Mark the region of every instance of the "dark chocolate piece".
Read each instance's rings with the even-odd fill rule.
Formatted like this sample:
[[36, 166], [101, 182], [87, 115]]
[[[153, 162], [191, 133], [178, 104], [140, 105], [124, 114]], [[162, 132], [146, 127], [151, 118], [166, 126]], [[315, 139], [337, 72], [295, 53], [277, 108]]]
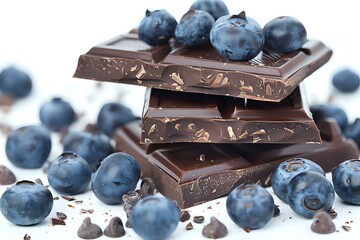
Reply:
[[322, 211], [324, 212], [319, 212], [314, 215], [312, 224], [311, 225], [311, 230], [316, 233], [323, 234], [328, 234], [333, 233], [336, 229], [334, 222], [332, 221], [332, 217], [326, 212]]
[[67, 215], [64, 213], [60, 212], [56, 212], [56, 215], [58, 219], [62, 220], [66, 220], [67, 219]]
[[216, 218], [211, 216], [210, 223], [205, 226], [202, 231], [202, 235], [207, 238], [213, 239], [217, 239], [225, 237], [227, 235], [228, 231], [225, 225]]
[[287, 54], [281, 54], [262, 52], [252, 60], [244, 62], [228, 61], [221, 58], [210, 44], [202, 47], [189, 49], [172, 41], [167, 45], [152, 47], [138, 39], [138, 34], [130, 33], [124, 36], [119, 36], [94, 47], [87, 53], [79, 57], [77, 68], [74, 77], [101, 81], [105, 81], [129, 84], [169, 90], [231, 96], [241, 98], [279, 102], [290, 94], [300, 83], [304, 79], [323, 65], [330, 59], [333, 52], [320, 41], [312, 40], [307, 41], [301, 49]]
[[141, 168], [142, 176], [154, 179], [157, 190], [165, 196], [176, 201], [180, 208], [186, 208], [212, 200], [228, 194], [236, 186], [247, 181], [257, 182], [263, 186], [269, 186], [271, 182], [271, 174], [280, 162], [291, 158], [300, 157], [307, 158], [316, 162], [327, 172], [345, 160], [359, 157], [359, 150], [353, 141], [344, 139], [339, 128], [334, 121], [329, 120], [318, 124], [322, 139], [322, 144], [222, 144], [184, 143], [162, 144], [140, 144], [141, 125], [140, 121], [131, 123], [117, 130], [115, 137], [117, 151], [124, 151], [136, 158]]
[[51, 218], [51, 222], [52, 226], [59, 225], [66, 225], [65, 221], [60, 219], [55, 218]]
[[16, 178], [14, 174], [10, 169], [3, 165], [0, 165], [0, 185], [8, 185], [12, 184], [16, 182]]
[[194, 216], [193, 219], [194, 223], [195, 223], [199, 224], [204, 222], [205, 219], [204, 216]]
[[115, 238], [124, 236], [125, 234], [126, 233], [121, 220], [119, 217], [113, 217], [110, 221], [108, 226], [104, 229], [104, 234], [105, 236]]
[[190, 215], [188, 211], [184, 210], [180, 212], [180, 221], [183, 222], [184, 222], [190, 219]]
[[190, 93], [172, 92], [154, 89], [149, 89], [146, 97], [142, 121], [142, 132], [141, 139], [142, 143], [194, 142], [223, 143], [320, 143], [321, 141], [319, 130], [312, 118], [309, 108], [306, 103], [302, 100], [300, 88], [297, 88], [292, 94], [279, 103], [256, 101], [230, 97]]
[[194, 228], [191, 222], [190, 222], [186, 225], [185, 229], [186, 227], [186, 230], [190, 230], [194, 229]]

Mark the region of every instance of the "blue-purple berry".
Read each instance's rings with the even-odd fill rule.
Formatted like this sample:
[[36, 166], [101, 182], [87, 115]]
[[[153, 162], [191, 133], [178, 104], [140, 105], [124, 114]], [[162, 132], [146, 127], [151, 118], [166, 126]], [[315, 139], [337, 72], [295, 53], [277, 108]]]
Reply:
[[358, 74], [353, 71], [349, 69], [344, 69], [335, 73], [332, 78], [332, 83], [335, 88], [341, 92], [346, 93], [351, 93], [356, 91], [360, 86], [360, 78]]
[[264, 48], [271, 51], [279, 53], [286, 53], [294, 51], [300, 49], [304, 44], [307, 40], [307, 33], [304, 25], [297, 19], [293, 17], [287, 16], [282, 16], [273, 19], [266, 24], [263, 28], [263, 32], [265, 37], [265, 41]]
[[229, 13], [228, 9], [225, 3], [221, 0], [197, 0], [191, 5], [190, 9], [202, 10], [207, 12], [213, 16], [214, 20], [216, 20], [222, 16], [230, 14]]
[[356, 118], [354, 122], [346, 127], [343, 132], [346, 138], [354, 140], [357, 145], [359, 148], [360, 150], [360, 118]]
[[270, 221], [274, 214], [275, 207], [273, 198], [269, 192], [264, 188], [254, 183], [243, 183], [231, 191], [227, 198], [226, 205], [228, 214], [234, 223], [243, 228], [258, 229], [262, 227]]
[[341, 130], [343, 130], [347, 127], [348, 123], [348, 117], [346, 113], [343, 109], [338, 106], [329, 104], [315, 104], [310, 106], [310, 110], [312, 114], [313, 118], [315, 122], [320, 122], [326, 119], [327, 118], [332, 118], [336, 121], [339, 126]]
[[29, 95], [32, 89], [32, 85], [33, 85], [31, 77], [25, 72], [19, 69], [12, 66], [11, 67], [5, 68], [0, 74], [0, 91], [7, 95], [11, 96], [17, 99], [19, 98], [23, 98]]

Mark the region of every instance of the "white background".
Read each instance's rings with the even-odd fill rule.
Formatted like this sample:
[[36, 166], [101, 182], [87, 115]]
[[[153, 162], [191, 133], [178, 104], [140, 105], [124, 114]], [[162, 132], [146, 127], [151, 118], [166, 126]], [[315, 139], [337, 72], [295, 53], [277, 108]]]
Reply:
[[[78, 57], [92, 47], [113, 37], [127, 32], [138, 25], [147, 10], [166, 9], [178, 20], [186, 12], [193, 1], [189, 0], [175, 1], [159, 1], [142, 0], [122, 1], [118, 0], [100, 1], [83, 0], [73, 1], [0, 1], [0, 70], [10, 65], [14, 65], [30, 74], [34, 82], [34, 89], [29, 97], [19, 101], [11, 108], [0, 108], [0, 123], [7, 124], [15, 128], [28, 124], [39, 124], [38, 112], [40, 105], [55, 96], [59, 96], [70, 102], [78, 113], [85, 115], [72, 127], [80, 129], [85, 123], [94, 122], [100, 108], [105, 102], [120, 101], [133, 109], [134, 113], [140, 116], [142, 111], [144, 88], [111, 83], [103, 84], [99, 87], [95, 82], [71, 77], [75, 72]], [[355, 5], [356, 1], [233, 1], [227, 0], [227, 4], [231, 14], [239, 13], [243, 10], [263, 26], [271, 19], [284, 14], [298, 18], [306, 27], [309, 39], [321, 40], [335, 52], [327, 64], [304, 81], [307, 92], [307, 97], [310, 104], [326, 102], [333, 93], [333, 103], [345, 109], [351, 121], [360, 116], [360, 90], [352, 94], [339, 94], [331, 86], [331, 77], [337, 70], [347, 67], [360, 74], [358, 25], [360, 21], [358, 9]], [[192, 215], [205, 215], [205, 223], [198, 225], [193, 223], [195, 230], [185, 231], [185, 224], [180, 223], [171, 239], [200, 239], [203, 225], [208, 223], [211, 216], [217, 216], [229, 229], [228, 239], [266, 239], [271, 236], [280, 239], [300, 238], [313, 239], [353, 239], [360, 234], [360, 207], [345, 205], [337, 198], [335, 208], [339, 215], [335, 222], [339, 232], [324, 236], [316, 235], [310, 231], [311, 220], [306, 220], [299, 217], [275, 198], [276, 203], [281, 205], [282, 214], [273, 220], [262, 229], [247, 233], [232, 223], [226, 213], [224, 201], [225, 197], [190, 209]], [[76, 239], [76, 231], [85, 216], [89, 216], [104, 229], [112, 216], [119, 216], [126, 221], [122, 206], [108, 206], [103, 204], [89, 191], [75, 197], [84, 201], [80, 206], [62, 199], [55, 202], [53, 211], [42, 224], [30, 227], [21, 227], [13, 225], [0, 216], [0, 227], [1, 239], [22, 239], [26, 232], [33, 239]], [[19, 179], [33, 180], [38, 177], [47, 184], [46, 176], [39, 170], [22, 170], [15, 167], [8, 161], [4, 152], [5, 136], [0, 134], [0, 163], [9, 166]], [[68, 215], [67, 226], [50, 226], [50, 220], [58, 210]], [[58, 136], [53, 134], [53, 146], [50, 159], [53, 159], [61, 153]], [[352, 228], [349, 233], [344, 231], [341, 226], [353, 219]], [[132, 230], [128, 229], [125, 238], [140, 239]], [[93, 214], [80, 214], [80, 208], [95, 210]], [[73, 204], [75, 208], [69, 208], [66, 204]], [[1, 194], [6, 187], [0, 187]], [[53, 190], [54, 197], [59, 195]]]

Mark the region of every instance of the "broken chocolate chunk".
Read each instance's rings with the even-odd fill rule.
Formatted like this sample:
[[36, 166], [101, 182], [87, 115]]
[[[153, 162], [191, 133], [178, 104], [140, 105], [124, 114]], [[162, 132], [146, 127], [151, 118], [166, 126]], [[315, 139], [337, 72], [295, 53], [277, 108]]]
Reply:
[[184, 210], [180, 212], [180, 221], [183, 222], [184, 222], [190, 219], [190, 215], [188, 211]]
[[66, 220], [67, 219], [67, 215], [61, 212], [56, 212], [56, 215], [58, 219], [62, 220]]
[[185, 229], [187, 230], [191, 230], [194, 229], [194, 228], [191, 222], [190, 222], [186, 225]]
[[211, 216], [210, 223], [205, 226], [202, 231], [202, 235], [207, 238], [214, 239], [222, 238], [226, 236], [228, 232], [228, 231], [225, 225], [218, 220], [217, 218]]
[[66, 225], [65, 221], [60, 219], [55, 218], [51, 218], [51, 222], [52, 226], [59, 225]]
[[194, 216], [193, 219], [194, 222], [199, 224], [203, 223], [205, 218], [203, 217], [205, 216]]

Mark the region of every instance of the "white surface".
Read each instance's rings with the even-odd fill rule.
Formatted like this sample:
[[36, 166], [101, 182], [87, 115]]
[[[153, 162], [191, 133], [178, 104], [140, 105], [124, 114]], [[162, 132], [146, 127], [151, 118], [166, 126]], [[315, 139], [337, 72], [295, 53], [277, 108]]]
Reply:
[[[75, 1], [13, 1], [0, 1], [0, 57], [0, 69], [12, 64], [30, 73], [34, 81], [34, 89], [29, 97], [16, 103], [11, 109], [0, 109], [0, 122], [16, 128], [26, 124], [39, 124], [38, 111], [42, 103], [55, 96], [60, 96], [71, 102], [77, 112], [86, 114], [71, 128], [80, 129], [86, 123], [95, 121], [101, 105], [106, 102], [119, 100], [131, 107], [136, 114], [140, 115], [142, 111], [144, 88], [110, 83], [103, 84], [98, 88], [96, 82], [72, 78], [79, 55], [85, 53], [93, 46], [117, 35], [125, 33], [137, 25], [143, 17], [146, 9], [152, 10], [165, 8], [179, 20], [193, 1], [189, 0], [175, 1], [151, 1], [147, 0], [117, 1], [91, 1], [87, 0]], [[360, 74], [358, 35], [357, 32], [360, 16], [354, 1], [283, 1], [277, 0], [257, 2], [251, 1], [226, 1], [231, 13], [237, 13], [243, 10], [263, 26], [268, 21], [280, 15], [288, 15], [298, 18], [307, 28], [308, 38], [321, 40], [334, 51], [333, 57], [327, 64], [304, 81], [307, 90], [309, 103], [320, 103], [326, 101], [333, 91], [330, 80], [335, 71], [347, 66]], [[200, 239], [203, 226], [208, 223], [211, 216], [216, 216], [228, 227], [229, 233], [226, 239], [266, 239], [270, 238], [287, 239], [353, 239], [360, 234], [360, 207], [345, 205], [337, 198], [334, 207], [339, 216], [335, 221], [338, 232], [324, 236], [312, 233], [310, 229], [311, 220], [306, 220], [297, 216], [289, 207], [284, 205], [275, 196], [275, 202], [280, 205], [282, 215], [271, 220], [264, 228], [247, 233], [232, 223], [226, 212], [225, 198], [220, 199], [189, 209], [192, 216], [205, 215], [205, 222], [199, 225], [194, 223], [194, 230], [185, 231], [185, 223], [180, 223], [170, 239]], [[26, 232], [33, 239], [77, 239], [76, 232], [85, 216], [89, 216], [104, 229], [112, 216], [120, 216], [125, 223], [126, 218], [121, 206], [111, 206], [105, 205], [95, 198], [90, 190], [86, 193], [76, 196], [76, 200], [84, 200], [83, 204], [79, 205], [62, 199], [55, 201], [53, 211], [43, 223], [29, 227], [21, 227], [12, 225], [0, 214], [0, 227], [1, 239], [22, 239]], [[7, 160], [4, 150], [6, 137], [0, 134], [0, 164], [6, 165], [13, 170], [19, 180], [40, 178], [46, 184], [48, 180], [41, 170], [24, 170], [16, 168]], [[336, 94], [333, 102], [344, 108], [351, 120], [360, 116], [360, 91], [348, 95]], [[50, 220], [58, 210], [67, 214], [66, 226], [51, 226]], [[54, 134], [50, 160], [61, 154], [58, 136]], [[126, 229], [127, 233], [123, 239], [140, 239], [131, 229]], [[94, 214], [79, 214], [81, 209], [94, 209]], [[348, 233], [344, 231], [341, 225], [348, 225], [352, 227]], [[0, 194], [7, 188], [1, 186]], [[69, 208], [66, 204], [72, 204], [75, 208]], [[54, 196], [60, 195], [52, 191]]]

